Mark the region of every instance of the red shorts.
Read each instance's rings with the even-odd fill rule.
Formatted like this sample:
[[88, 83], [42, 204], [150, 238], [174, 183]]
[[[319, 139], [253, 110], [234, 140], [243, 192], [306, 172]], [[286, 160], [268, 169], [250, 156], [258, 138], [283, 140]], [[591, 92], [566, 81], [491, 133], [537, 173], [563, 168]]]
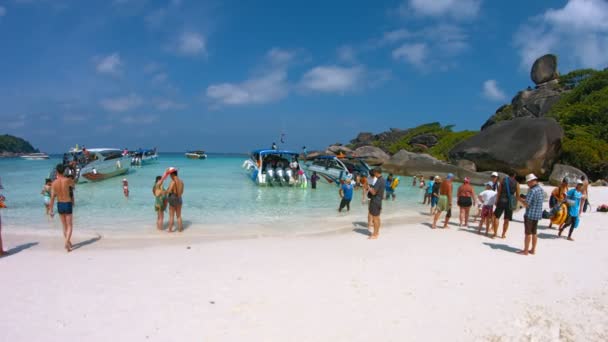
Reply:
[[493, 206], [489, 205], [487, 207], [485, 204], [482, 208], [481, 214], [481, 218], [484, 219], [492, 216]]

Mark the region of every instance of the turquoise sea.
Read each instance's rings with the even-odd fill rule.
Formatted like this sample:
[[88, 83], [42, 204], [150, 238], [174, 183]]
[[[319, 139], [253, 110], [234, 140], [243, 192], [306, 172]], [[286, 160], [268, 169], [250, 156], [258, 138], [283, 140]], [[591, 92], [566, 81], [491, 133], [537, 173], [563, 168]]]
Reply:
[[[355, 222], [366, 221], [367, 207], [361, 203], [361, 191], [355, 191], [350, 213], [338, 213], [337, 208], [340, 200], [337, 186], [320, 180], [317, 190], [285, 187], [259, 187], [250, 180], [241, 166], [247, 155], [235, 155], [210, 154], [207, 160], [187, 160], [182, 153], [160, 153], [158, 163], [132, 168], [126, 177], [129, 181], [130, 195], [127, 200], [122, 193], [122, 176], [95, 183], [78, 184], [75, 194], [75, 229], [101, 232], [130, 233], [136, 234], [155, 233], [155, 212], [153, 206], [154, 200], [151, 189], [156, 175], [161, 175], [168, 166], [177, 167], [185, 185], [183, 217], [187, 229], [191, 232], [215, 235], [310, 233], [343, 228]], [[59, 229], [59, 218], [50, 219], [44, 214], [43, 198], [40, 194], [44, 181], [52, 167], [60, 162], [60, 156], [56, 155], [49, 160], [31, 161], [16, 158], [0, 159], [0, 175], [5, 190], [0, 190], [7, 198], [8, 209], [2, 211], [3, 229], [47, 231]], [[400, 177], [401, 183], [396, 191], [397, 201], [385, 201], [383, 215], [404, 214], [408, 212], [416, 214], [427, 209], [419, 204], [422, 198], [422, 190], [412, 186], [412, 177]]]

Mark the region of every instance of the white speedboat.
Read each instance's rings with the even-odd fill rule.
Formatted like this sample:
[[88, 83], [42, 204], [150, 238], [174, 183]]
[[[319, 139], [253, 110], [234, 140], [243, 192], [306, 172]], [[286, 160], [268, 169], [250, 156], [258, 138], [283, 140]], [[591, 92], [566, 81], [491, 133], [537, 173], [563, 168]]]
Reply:
[[207, 157], [207, 153], [206, 155], [205, 151], [200, 150], [196, 150], [194, 151], [189, 151], [185, 153], [185, 156], [189, 159], [206, 159]]
[[22, 159], [29, 160], [42, 160], [49, 159], [49, 157], [47, 154], [43, 153], [29, 153], [31, 154], [27, 154], [20, 156]]
[[131, 156], [131, 165], [135, 165], [140, 166], [149, 164], [154, 163], [158, 161], [158, 155], [155, 147], [154, 149], [140, 149], [136, 151], [132, 151], [128, 154]]
[[351, 175], [355, 180], [358, 177], [368, 177], [372, 168], [360, 158], [356, 157], [352, 157], [327, 155], [323, 155], [314, 158], [306, 162], [304, 166], [308, 173], [316, 172], [321, 177], [327, 180], [328, 183], [334, 183], [339, 185], [341, 180]]
[[249, 159], [245, 160], [242, 166], [246, 170], [249, 177], [255, 184], [259, 185], [282, 186], [299, 186], [305, 188], [307, 185], [307, 177], [297, 159], [300, 153], [286, 150], [260, 149], [252, 152]]
[[73, 175], [78, 182], [94, 182], [103, 180], [128, 173], [130, 168], [131, 160], [128, 155], [124, 155], [120, 149], [110, 148], [94, 148], [90, 149], [71, 149], [69, 153], [64, 154], [63, 162], [67, 169], [65, 175]]

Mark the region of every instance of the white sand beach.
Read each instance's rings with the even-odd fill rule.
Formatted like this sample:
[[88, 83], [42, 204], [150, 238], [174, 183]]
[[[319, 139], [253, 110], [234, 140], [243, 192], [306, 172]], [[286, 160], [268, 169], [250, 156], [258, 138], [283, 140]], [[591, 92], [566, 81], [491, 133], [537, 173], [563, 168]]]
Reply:
[[[187, 231], [180, 235], [159, 234], [157, 238], [101, 236], [76, 231], [73, 242], [82, 246], [69, 254], [65, 253], [60, 232], [53, 236], [4, 232], [5, 249], [11, 250], [11, 255], [0, 259], [2, 303], [0, 307], [0, 341], [438, 341], [607, 341], [608, 334], [608, 214], [594, 212], [583, 214], [573, 242], [556, 238], [557, 229], [546, 229], [548, 220], [540, 222], [537, 255], [523, 256], [513, 253], [523, 247], [523, 211], [518, 211], [506, 239], [490, 239], [471, 229], [458, 229], [455, 216], [449, 229], [430, 229], [430, 216], [419, 214], [415, 220], [393, 217], [386, 220], [378, 241], [369, 241], [362, 226], [354, 224], [338, 232], [307, 236], [289, 236], [239, 239], [204, 239]], [[608, 189], [589, 188], [593, 206], [608, 202]], [[366, 222], [366, 216], [352, 213], [351, 222]], [[420, 205], [416, 212], [429, 210]]]

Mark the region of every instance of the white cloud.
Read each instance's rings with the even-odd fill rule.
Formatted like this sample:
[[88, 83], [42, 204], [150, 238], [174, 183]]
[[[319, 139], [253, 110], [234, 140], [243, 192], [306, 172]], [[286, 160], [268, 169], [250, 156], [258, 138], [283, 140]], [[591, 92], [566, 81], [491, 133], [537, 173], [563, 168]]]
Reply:
[[177, 38], [176, 52], [181, 55], [190, 56], [194, 56], [203, 54], [206, 54], [206, 41], [205, 37], [201, 34], [194, 32], [184, 32]]
[[343, 62], [346, 63], [355, 63], [357, 60], [357, 52], [355, 48], [349, 45], [340, 46], [337, 50], [338, 59]]
[[317, 66], [305, 73], [300, 83], [303, 88], [310, 90], [322, 92], [333, 92], [342, 93], [354, 90], [360, 86], [360, 82], [364, 75], [364, 69], [359, 66], [351, 67], [329, 66]]
[[223, 83], [207, 87], [205, 94], [207, 98], [213, 102], [215, 106], [226, 105], [236, 105], [259, 104], [273, 102], [284, 98], [288, 93], [287, 74], [285, 70], [279, 69], [270, 72], [264, 75], [252, 78], [240, 83]]
[[399, 8], [399, 11], [402, 16], [409, 16], [411, 12], [418, 16], [437, 17], [449, 17], [455, 19], [467, 19], [476, 17], [480, 10], [481, 0], [410, 0], [402, 3]]
[[507, 99], [507, 97], [505, 93], [498, 86], [497, 82], [494, 80], [486, 80], [483, 84], [483, 93], [484, 97], [490, 100], [497, 101], [503, 101]]
[[275, 47], [268, 51], [266, 55], [271, 64], [278, 65], [278, 66], [285, 65], [291, 62], [295, 57], [295, 52]]
[[160, 119], [160, 115], [127, 115], [122, 117], [121, 116], [120, 122], [121, 122], [125, 124], [150, 124], [158, 122]]
[[167, 111], [180, 110], [186, 108], [186, 105], [182, 103], [176, 102], [172, 100], [168, 99], [160, 99], [156, 101], [155, 105], [158, 110], [163, 111]]
[[392, 57], [396, 60], [404, 61], [416, 67], [424, 67], [426, 63], [427, 56], [429, 52], [428, 46], [424, 43], [407, 43], [402, 45], [396, 49], [392, 51]]
[[385, 32], [383, 37], [382, 42], [388, 43], [392, 43], [416, 36], [417, 36], [417, 34], [410, 31], [402, 28], [403, 29], [398, 29], [391, 31]]
[[114, 53], [100, 59], [96, 66], [97, 72], [103, 74], [108, 74], [116, 76], [120, 75], [122, 72], [123, 63], [120, 57], [119, 53]]
[[589, 67], [596, 68], [604, 68], [608, 63], [608, 3], [604, 0], [570, 0], [563, 8], [549, 9], [540, 15], [529, 18], [528, 23], [520, 27], [514, 37], [514, 43], [519, 51], [522, 67], [529, 70], [535, 59], [547, 53], [555, 53], [564, 57], [567, 66], [571, 68]]
[[5, 7], [1, 6], [0, 7], [0, 17], [2, 17], [6, 15], [6, 11], [7, 12]]
[[124, 112], [138, 107], [143, 104], [143, 100], [137, 95], [132, 93], [126, 96], [104, 99], [100, 101], [101, 106], [105, 109], [112, 112]]

